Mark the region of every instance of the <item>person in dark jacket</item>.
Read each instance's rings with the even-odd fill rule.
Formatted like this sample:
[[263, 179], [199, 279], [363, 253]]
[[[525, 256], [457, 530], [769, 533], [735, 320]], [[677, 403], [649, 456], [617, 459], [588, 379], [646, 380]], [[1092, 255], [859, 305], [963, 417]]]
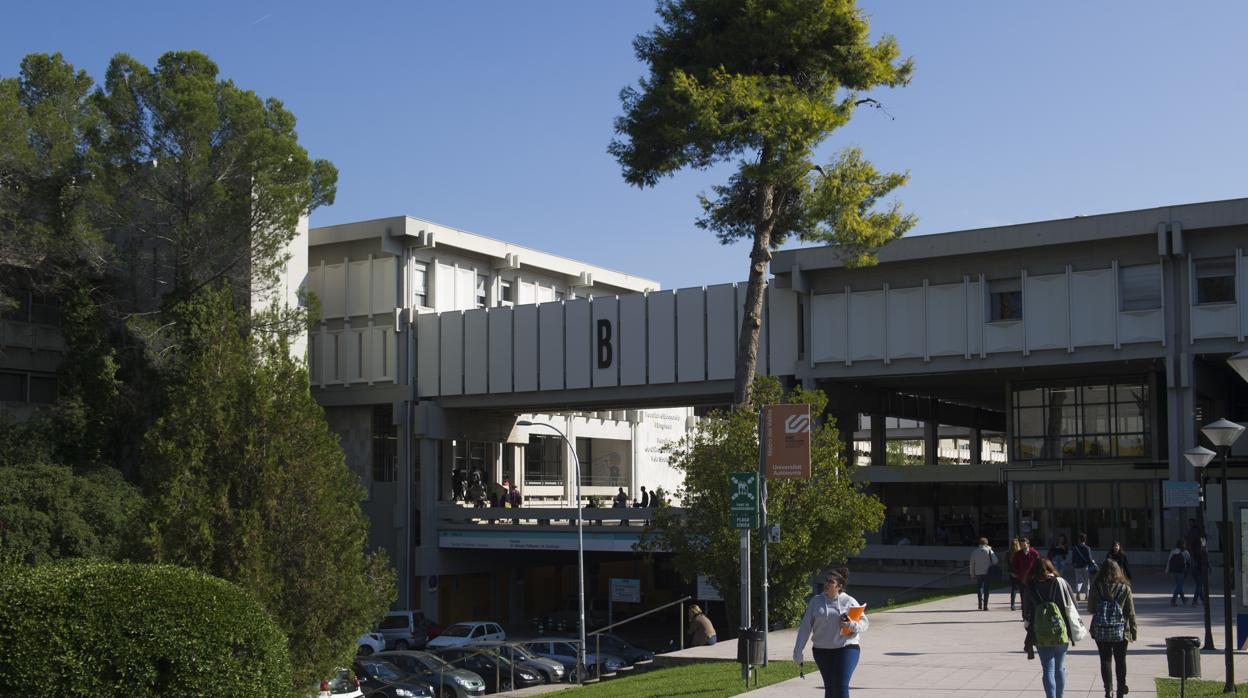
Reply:
[[640, 499], [638, 506], [642, 508], [648, 508], [650, 505], [650, 495], [647, 491], [645, 486], [641, 486], [640, 489], [641, 494]]
[[1038, 551], [1031, 547], [1029, 538], [1020, 538], [1020, 548], [1012, 557], [1010, 561], [1010, 572], [1012, 579], [1016, 579], [1024, 588], [1023, 593], [1025, 597], [1025, 588], [1031, 572], [1036, 562], [1041, 559]]
[[[1126, 652], [1128, 643], [1136, 641], [1139, 634], [1131, 586], [1115, 561], [1109, 560], [1099, 569], [1088, 594], [1088, 609], [1093, 615], [1091, 633], [1096, 642], [1100, 661], [1100, 668], [1106, 698], [1113, 698], [1113, 677], [1117, 679], [1117, 697], [1121, 698], [1129, 692], [1126, 683]], [[1120, 605], [1123, 617], [1122, 639], [1096, 639], [1106, 634], [1105, 629], [1098, 625], [1097, 608], [1101, 600], [1114, 600]]]
[[1115, 561], [1121, 569], [1126, 579], [1130, 582], [1132, 578], [1128, 561], [1124, 550], [1119, 542], [1115, 541], [1112, 546], [1105, 559]]
[[[1041, 661], [1043, 687], [1047, 698], [1062, 698], [1066, 677], [1064, 661], [1067, 650], [1074, 641], [1075, 634], [1072, 620], [1066, 610], [1074, 605], [1073, 595], [1067, 582], [1059, 576], [1051, 561], [1041, 558], [1030, 568], [1026, 590], [1023, 595], [1023, 617], [1026, 629], [1025, 648], [1030, 659], [1037, 651]], [[1034, 624], [1038, 607], [1053, 600], [1058, 606], [1070, 643], [1054, 646], [1037, 646]]]

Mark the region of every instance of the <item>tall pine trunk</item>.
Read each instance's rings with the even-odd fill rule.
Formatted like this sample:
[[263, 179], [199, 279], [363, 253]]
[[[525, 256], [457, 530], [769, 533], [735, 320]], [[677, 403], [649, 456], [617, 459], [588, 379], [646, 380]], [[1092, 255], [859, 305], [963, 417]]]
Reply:
[[[755, 228], [746, 296], [743, 309], [744, 315], [738, 339], [734, 380], [733, 405], [738, 408], [748, 407], [749, 401], [749, 390], [756, 373], [767, 275], [771, 258], [771, 236], [775, 221], [773, 211], [774, 184], [764, 183], [759, 186], [759, 191], [756, 203]], [[765, 147], [759, 161], [764, 163], [770, 158], [769, 148]]]

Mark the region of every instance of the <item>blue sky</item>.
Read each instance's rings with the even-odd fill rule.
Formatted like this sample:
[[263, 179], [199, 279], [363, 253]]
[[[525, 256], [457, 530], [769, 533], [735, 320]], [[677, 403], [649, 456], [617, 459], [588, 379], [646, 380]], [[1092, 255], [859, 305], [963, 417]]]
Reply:
[[[298, 117], [301, 141], [315, 157], [329, 158], [341, 169], [337, 203], [314, 213], [314, 226], [405, 213], [657, 279], [667, 288], [743, 279], [747, 271], [746, 246], [723, 247], [694, 225], [697, 193], [726, 178], [728, 169], [683, 174], [644, 191], [626, 186], [606, 149], [619, 108], [618, 90], [643, 74], [630, 49], [632, 37], [654, 25], [653, 3], [647, 1], [317, 2], [274, 1], [193, 3], [163, 2], [20, 3], [6, 7], [0, 30], [0, 75], [12, 76], [26, 52], [58, 51], [100, 80], [110, 55], [123, 50], [150, 64], [167, 49], [198, 49], [217, 61], [224, 76], [265, 96], [280, 97]], [[1248, 3], [1224, 0], [1192, 4], [1154, 1], [1013, 3], [894, 0], [863, 2], [875, 33], [892, 33], [917, 64], [911, 86], [875, 93], [893, 117], [865, 109], [825, 144], [822, 154], [856, 144], [881, 168], [911, 171], [912, 181], [898, 196], [920, 218], [917, 234], [1248, 195]]]

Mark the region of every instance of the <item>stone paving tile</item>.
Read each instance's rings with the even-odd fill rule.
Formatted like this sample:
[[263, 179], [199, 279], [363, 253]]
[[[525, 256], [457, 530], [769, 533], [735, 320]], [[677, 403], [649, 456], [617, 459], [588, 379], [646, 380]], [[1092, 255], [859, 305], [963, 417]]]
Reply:
[[[981, 696], [1032, 698], [1044, 696], [1038, 660], [1028, 661], [1022, 650], [1023, 630], [1019, 613], [1009, 611], [1008, 595], [996, 594], [987, 612], [975, 610], [975, 599], [970, 595], [872, 615], [871, 630], [864, 634], [862, 656], [851, 686], [854, 698], [903, 698], [924, 697], [977, 698]], [[1128, 647], [1128, 683], [1131, 697], [1148, 698], [1155, 695], [1154, 677], [1167, 675], [1164, 638], [1181, 635], [1204, 636], [1201, 608], [1169, 606], [1168, 581], [1159, 575], [1136, 580], [1136, 599], [1141, 639]], [[1090, 638], [1071, 648], [1066, 659], [1067, 682], [1064, 694], [1067, 698], [1102, 698], [1103, 692], [1095, 643]], [[823, 684], [806, 648], [808, 676], [752, 691], [747, 695], [763, 697], [812, 698], [823, 695]], [[790, 659], [795, 636], [793, 629], [771, 633], [767, 656], [773, 659]], [[736, 641], [674, 653], [686, 657], [735, 659]], [[1224, 664], [1222, 652], [1205, 652], [1201, 656], [1204, 679], [1222, 681]], [[1212, 606], [1215, 644], [1222, 647], [1221, 600], [1215, 597]], [[1235, 667], [1237, 680], [1248, 679], [1248, 663], [1241, 652], [1236, 654]], [[1085, 625], [1090, 624], [1090, 612], [1082, 614]]]

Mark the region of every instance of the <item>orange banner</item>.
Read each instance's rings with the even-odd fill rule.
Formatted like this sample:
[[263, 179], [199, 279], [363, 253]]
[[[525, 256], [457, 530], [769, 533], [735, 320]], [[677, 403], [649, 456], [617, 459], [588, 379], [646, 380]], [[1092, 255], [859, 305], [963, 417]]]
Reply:
[[770, 478], [809, 478], [811, 474], [811, 453], [810, 438], [812, 421], [809, 404], [777, 404], [763, 407], [764, 411], [762, 443], [764, 451], [765, 477]]

